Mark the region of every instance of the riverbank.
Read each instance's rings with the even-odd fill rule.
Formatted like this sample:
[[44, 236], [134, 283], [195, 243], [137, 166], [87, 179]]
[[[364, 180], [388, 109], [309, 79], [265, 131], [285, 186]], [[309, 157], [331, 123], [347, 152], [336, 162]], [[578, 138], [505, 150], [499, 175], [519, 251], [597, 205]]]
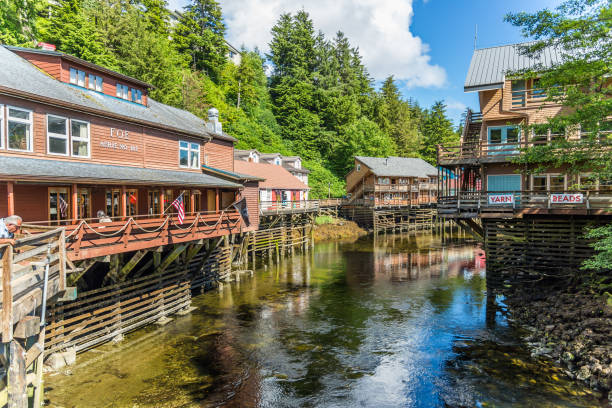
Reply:
[[602, 393], [602, 397], [607, 399], [612, 407], [612, 308], [607, 301], [607, 296], [598, 295], [582, 287], [572, 287], [560, 289], [533, 291], [516, 288], [508, 294], [506, 301], [512, 318], [515, 322], [528, 329], [530, 333], [524, 339], [530, 347], [534, 356], [542, 355], [551, 358], [565, 368], [567, 375]]
[[314, 242], [339, 241], [353, 241], [362, 236], [367, 235], [367, 232], [358, 226], [355, 222], [342, 219], [335, 218], [328, 216], [321, 216], [316, 218], [313, 233]]

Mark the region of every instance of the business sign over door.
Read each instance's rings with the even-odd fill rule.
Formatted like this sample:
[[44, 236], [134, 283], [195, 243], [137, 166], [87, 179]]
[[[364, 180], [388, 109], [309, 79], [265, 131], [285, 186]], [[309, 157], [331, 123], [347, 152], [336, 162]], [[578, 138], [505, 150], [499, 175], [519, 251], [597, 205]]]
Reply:
[[488, 204], [490, 205], [494, 205], [513, 204], [514, 202], [514, 195], [512, 194], [490, 194], [488, 197]]
[[582, 193], [554, 193], [550, 195], [551, 199], [551, 204], [580, 204], [584, 202], [584, 197]]

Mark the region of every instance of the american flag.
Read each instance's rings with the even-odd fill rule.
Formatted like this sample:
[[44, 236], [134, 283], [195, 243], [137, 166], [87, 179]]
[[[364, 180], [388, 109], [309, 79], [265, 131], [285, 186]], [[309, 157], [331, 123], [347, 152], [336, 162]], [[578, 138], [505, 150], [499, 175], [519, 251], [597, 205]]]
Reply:
[[66, 217], [68, 206], [67, 202], [64, 200], [62, 196], [59, 196], [59, 205], [60, 213], [61, 217]]
[[183, 198], [182, 199], [182, 194], [174, 200], [171, 205], [175, 207], [176, 208], [178, 212], [178, 216], [179, 224], [183, 224], [185, 213]]

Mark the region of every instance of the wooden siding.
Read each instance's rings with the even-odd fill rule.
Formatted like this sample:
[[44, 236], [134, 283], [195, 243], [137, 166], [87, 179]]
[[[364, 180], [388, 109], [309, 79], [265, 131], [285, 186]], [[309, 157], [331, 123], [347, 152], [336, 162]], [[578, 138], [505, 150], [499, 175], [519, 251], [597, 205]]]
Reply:
[[[0, 96], [0, 104], [8, 105], [33, 110], [33, 152], [19, 152], [7, 150], [5, 140], [4, 149], [0, 149], [0, 155], [7, 155], [24, 156], [38, 158], [65, 160], [160, 169], [191, 171], [201, 171], [197, 169], [185, 169], [179, 167], [179, 140], [185, 140], [203, 144], [205, 140], [180, 136], [175, 134], [126, 122], [113, 120], [57, 108], [6, 96]], [[46, 129], [47, 113], [67, 118], [85, 121], [90, 123], [90, 158], [73, 157], [47, 154], [47, 134]], [[225, 163], [225, 169], [231, 170], [222, 159], [233, 156], [233, 147], [231, 142], [226, 142], [227, 145], [213, 151], [221, 150], [214, 155], [219, 163]], [[111, 137], [111, 129], [128, 132], [128, 139], [120, 138], [116, 136]], [[124, 145], [126, 149], [109, 147], [102, 143], [110, 143]], [[201, 153], [200, 161], [204, 161]], [[6, 126], [4, 134], [6, 139]]]
[[61, 74], [62, 68], [61, 63], [61, 59], [59, 56], [47, 55], [35, 53], [30, 53], [22, 51], [15, 51], [15, 55], [16, 54], [25, 59], [36, 66], [40, 69], [56, 79], [61, 81]]
[[257, 230], [259, 225], [259, 182], [247, 182], [244, 186], [241, 195], [246, 198], [249, 215], [250, 225], [246, 230], [250, 231]]
[[[216, 139], [215, 138], [201, 147], [201, 159], [203, 163], [215, 168], [228, 171], [234, 171], [233, 142]], [[207, 160], [204, 158], [207, 157]]]

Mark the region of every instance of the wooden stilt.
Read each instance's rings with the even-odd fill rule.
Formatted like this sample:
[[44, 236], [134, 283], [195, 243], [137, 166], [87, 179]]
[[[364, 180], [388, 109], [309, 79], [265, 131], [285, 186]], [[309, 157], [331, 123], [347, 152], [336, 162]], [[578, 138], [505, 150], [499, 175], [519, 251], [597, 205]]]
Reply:
[[8, 381], [7, 385], [8, 391], [8, 408], [28, 408], [28, 403], [26, 377], [26, 355], [24, 347], [21, 345], [20, 341], [13, 339], [9, 344], [9, 358]]

